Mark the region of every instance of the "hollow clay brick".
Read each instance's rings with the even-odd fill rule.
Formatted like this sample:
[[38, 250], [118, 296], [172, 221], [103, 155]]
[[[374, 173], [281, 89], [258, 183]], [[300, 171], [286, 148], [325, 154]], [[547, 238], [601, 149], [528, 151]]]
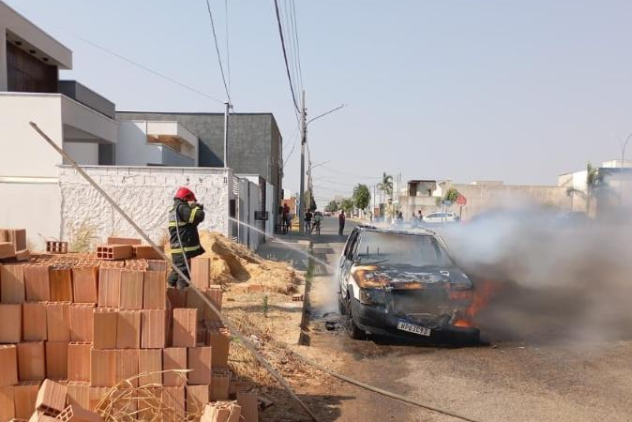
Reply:
[[146, 271], [144, 275], [143, 309], [149, 309], [166, 310], [166, 272], [162, 271]]
[[24, 265], [24, 279], [26, 294], [26, 300], [30, 302], [41, 302], [50, 301], [50, 288], [49, 269], [48, 265], [34, 264]]
[[5, 387], [0, 387], [0, 421], [5, 422], [9, 421], [15, 418], [14, 393], [14, 386], [7, 386]]
[[212, 400], [227, 400], [229, 396], [230, 372], [226, 369], [214, 369], [212, 373], [211, 380], [211, 390], [210, 395]]
[[46, 304], [42, 302], [25, 302], [22, 306], [22, 328], [23, 330], [22, 337], [24, 341], [42, 341], [47, 340], [47, 311]]
[[177, 309], [173, 309], [173, 347], [195, 347], [197, 344], [197, 309], [175, 308]]
[[73, 300], [72, 271], [70, 267], [62, 266], [64, 267], [50, 267], [49, 271], [50, 291], [51, 301], [56, 302], [72, 302]]
[[98, 307], [118, 307], [118, 303], [120, 291], [121, 272], [121, 268], [105, 268], [101, 267], [99, 271], [99, 279], [98, 302]]
[[162, 348], [166, 347], [167, 331], [167, 311], [161, 310], [145, 310], [141, 312], [142, 317], [141, 326], [141, 346], [143, 349]]
[[26, 342], [17, 344], [18, 362], [18, 378], [20, 382], [40, 381], [46, 378], [45, 344], [42, 340], [41, 342]]
[[131, 245], [106, 245], [102, 246], [97, 246], [97, 258], [104, 260], [122, 260], [132, 258], [133, 250]]
[[97, 308], [93, 310], [93, 333], [97, 333], [93, 340], [94, 347], [98, 349], [115, 349], [117, 346], [117, 336], [118, 312], [111, 308]]
[[210, 284], [210, 258], [204, 257], [196, 257], [191, 260], [191, 280], [192, 284], [202, 290], [209, 288]]
[[224, 328], [217, 329], [208, 329], [207, 343], [212, 349], [212, 367], [228, 367], [228, 360], [230, 344], [230, 335], [228, 330]]
[[259, 422], [258, 411], [258, 407], [257, 392], [241, 392], [237, 394], [237, 402], [241, 407], [241, 414], [245, 422]]
[[199, 414], [203, 411], [205, 404], [209, 402], [210, 393], [209, 390], [209, 385], [187, 385], [186, 388], [186, 411], [193, 414]]
[[70, 342], [70, 302], [49, 302], [46, 304], [47, 312], [47, 337], [48, 341], [61, 341]]
[[165, 407], [169, 407], [175, 410], [174, 415], [163, 419], [163, 422], [178, 422], [184, 419], [186, 403], [185, 398], [185, 387], [180, 387], [168, 386], [163, 388], [162, 397], [162, 402], [164, 403]]
[[142, 386], [150, 384], [162, 385], [162, 372], [163, 363], [162, 365], [163, 351], [160, 349], [142, 349], [138, 351], [139, 359], [139, 374], [147, 373], [148, 374], [139, 378], [139, 385]]
[[18, 372], [17, 349], [16, 345], [0, 345], [0, 387], [6, 387], [18, 383]]
[[141, 342], [141, 311], [124, 311], [122, 310], [118, 312], [117, 327], [117, 349], [136, 349], [140, 348]]
[[26, 293], [24, 279], [24, 270], [25, 264], [7, 264], [0, 266], [0, 299], [2, 303], [9, 304], [19, 304], [24, 302], [26, 298]]
[[141, 239], [135, 238], [113, 237], [109, 237], [107, 240], [107, 245], [141, 245], [142, 243]]
[[[163, 371], [174, 370], [183, 370], [187, 369], [187, 348], [165, 348], [163, 351]], [[163, 373], [163, 384], [166, 386], [183, 386], [186, 382], [186, 374], [181, 375], [174, 373]]]
[[47, 241], [46, 244], [46, 252], [52, 254], [64, 254], [68, 253], [69, 249], [69, 245], [68, 242], [60, 241]]
[[93, 348], [91, 351], [91, 360], [90, 385], [94, 387], [111, 387], [115, 385], [116, 375], [116, 350], [101, 350]]
[[[18, 304], [0, 304], [0, 343], [17, 343], [21, 340], [22, 330], [22, 305]], [[9, 321], [12, 323], [7, 323]]]
[[123, 270], [121, 274], [120, 288], [118, 308], [122, 310], [139, 310], [143, 309], [143, 281], [144, 275], [142, 271], [133, 271]]
[[193, 347], [188, 349], [188, 368], [192, 371], [188, 373], [188, 385], [207, 385], [211, 383], [211, 374], [212, 352], [211, 347]]
[[48, 379], [64, 380], [68, 379], [68, 352], [69, 342], [47, 341], [46, 344], [46, 375]]
[[48, 379], [46, 379], [41, 385], [37, 394], [35, 407], [37, 411], [46, 413], [50, 415], [55, 416], [62, 412], [66, 406], [67, 394], [67, 386], [58, 383]]
[[138, 259], [163, 259], [161, 255], [157, 252], [149, 245], [134, 245], [133, 247], [134, 253], [134, 257]]
[[[109, 387], [90, 387], [89, 398], [89, 410], [94, 411], [98, 410], [97, 407], [102, 401], [104, 397], [108, 394]], [[106, 405], [108, 403], [103, 403]]]
[[161, 271], [166, 272], [169, 267], [167, 261], [160, 259], [161, 260], [156, 260], [150, 259], [152, 260], [147, 260], [148, 266], [147, 270], [150, 271]]
[[74, 267], [72, 270], [74, 302], [77, 303], [85, 303], [96, 304], [98, 301], [98, 272], [96, 266], [86, 265], [87, 266]]
[[2, 229], [2, 241], [9, 242], [13, 244], [16, 251], [26, 249], [28, 248], [27, 241], [26, 229]]
[[14, 391], [15, 418], [28, 420], [31, 416], [35, 408], [36, 401], [40, 383], [38, 382], [23, 382], [25, 383], [20, 383], [15, 386]]
[[0, 241], [0, 259], [9, 258], [13, 258], [16, 254], [15, 246], [10, 242], [8, 242]]
[[73, 342], [93, 342], [94, 316], [94, 304], [71, 304], [69, 308], [70, 334], [70, 340]]
[[68, 397], [67, 404], [75, 406], [79, 406], [86, 409], [90, 409], [90, 382], [85, 382], [69, 381], [67, 385], [68, 387]]
[[124, 350], [116, 350], [116, 366], [115, 379], [116, 383], [127, 380], [134, 377], [136, 377], [130, 381], [134, 387], [138, 386], [139, 362], [139, 357], [138, 350], [134, 349], [128, 349]]
[[[211, 286], [210, 288], [204, 291], [205, 296], [210, 300], [220, 313], [222, 308], [223, 292], [221, 286]], [[204, 320], [217, 321], [221, 321], [220, 316], [207, 305], [205, 305], [204, 312]]]
[[68, 346], [67, 362], [68, 372], [68, 380], [80, 382], [90, 382], [91, 358], [91, 350], [92, 346], [91, 343], [85, 343], [71, 342]]
[[59, 416], [55, 419], [60, 422], [103, 422], [103, 418], [98, 414], [85, 409], [79, 406], [73, 405], [68, 405]]
[[167, 288], [167, 297], [172, 309], [179, 308], [186, 308], [187, 289]]

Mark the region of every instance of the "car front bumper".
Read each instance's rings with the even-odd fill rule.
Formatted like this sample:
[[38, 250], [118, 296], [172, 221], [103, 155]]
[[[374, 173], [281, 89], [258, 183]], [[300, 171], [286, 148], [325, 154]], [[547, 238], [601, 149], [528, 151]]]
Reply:
[[[476, 339], [477, 342], [480, 335], [479, 329], [474, 327], [458, 327], [449, 324], [448, 318], [442, 323], [432, 326], [424, 325], [409, 319], [405, 316], [392, 314], [387, 312], [385, 307], [365, 305], [360, 303], [358, 299], [351, 298], [351, 308], [353, 319], [357, 326], [366, 332], [371, 334], [380, 335], [412, 340], [418, 340], [429, 339], [432, 341], [452, 341], [461, 338]], [[400, 330], [396, 327], [401, 320], [411, 324], [425, 327], [431, 329], [431, 335], [428, 337]]]

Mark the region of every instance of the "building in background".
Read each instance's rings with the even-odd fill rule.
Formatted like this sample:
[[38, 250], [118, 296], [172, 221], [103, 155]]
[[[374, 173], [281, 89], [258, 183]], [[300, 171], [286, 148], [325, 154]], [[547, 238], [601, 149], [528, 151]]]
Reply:
[[[282, 168], [283, 164], [282, 155], [282, 138], [274, 116], [270, 113], [235, 113], [230, 116], [229, 140], [228, 151], [228, 166], [234, 170], [235, 174], [257, 174], [274, 187], [273, 210], [267, 210], [273, 214], [281, 203], [282, 197]], [[223, 167], [224, 145], [224, 113], [176, 113], [117, 111], [117, 117], [119, 121], [168, 121], [180, 123], [198, 137], [199, 141], [198, 160], [200, 167]]]

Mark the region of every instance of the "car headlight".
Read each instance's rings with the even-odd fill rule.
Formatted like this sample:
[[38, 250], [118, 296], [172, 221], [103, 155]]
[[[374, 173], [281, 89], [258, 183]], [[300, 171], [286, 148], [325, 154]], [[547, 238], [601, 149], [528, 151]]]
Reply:
[[373, 306], [381, 305], [385, 304], [386, 298], [385, 294], [387, 293], [383, 290], [379, 289], [359, 289], [359, 300], [361, 304]]

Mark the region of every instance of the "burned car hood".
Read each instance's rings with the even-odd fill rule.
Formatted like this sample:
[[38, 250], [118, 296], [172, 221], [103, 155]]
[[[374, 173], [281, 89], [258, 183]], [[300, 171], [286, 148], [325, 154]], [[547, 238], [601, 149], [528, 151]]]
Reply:
[[425, 288], [435, 286], [444, 286], [448, 284], [455, 284], [459, 285], [463, 288], [470, 288], [471, 284], [468, 278], [459, 268], [455, 267], [431, 266], [419, 267], [407, 265], [359, 265], [355, 267], [353, 272], [359, 276], [367, 288], [374, 287], [390, 287], [394, 289]]

